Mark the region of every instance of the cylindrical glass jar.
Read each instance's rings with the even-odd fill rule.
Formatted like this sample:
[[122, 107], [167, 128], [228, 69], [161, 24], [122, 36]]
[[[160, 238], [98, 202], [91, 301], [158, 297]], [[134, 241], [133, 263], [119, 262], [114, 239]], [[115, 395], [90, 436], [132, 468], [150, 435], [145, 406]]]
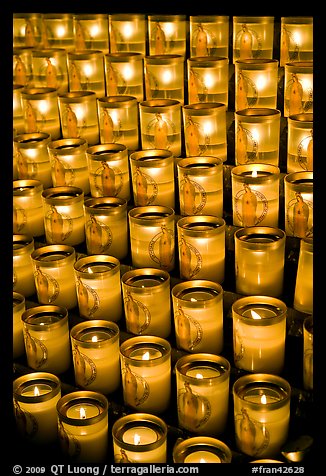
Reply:
[[128, 231], [127, 208], [127, 200], [115, 197], [99, 197], [97, 198], [88, 198], [84, 201], [85, 223], [85, 227], [87, 254], [91, 255], [98, 254], [107, 254], [121, 260], [127, 257], [128, 251]]
[[123, 295], [125, 316], [127, 331], [136, 335], [151, 335], [166, 338], [170, 335], [171, 327], [170, 276], [168, 272], [154, 268], [144, 268], [127, 271], [122, 275], [121, 282]]
[[223, 283], [225, 274], [225, 232], [226, 224], [224, 218], [208, 215], [196, 216], [188, 216], [181, 218], [177, 221], [178, 249], [180, 278], [184, 280], [200, 279], [209, 280], [220, 284]]
[[109, 27], [110, 49], [110, 53], [123, 52], [125, 51], [130, 52], [136, 52], [146, 55], [147, 25], [146, 14], [128, 13], [111, 13], [109, 16]]
[[182, 216], [197, 215], [212, 215], [218, 217], [223, 217], [223, 164], [222, 159], [209, 156], [193, 156], [179, 160], [177, 167], [178, 184], [180, 213]]
[[233, 64], [239, 59], [251, 59], [264, 58], [269, 59], [273, 58], [274, 34], [274, 16], [233, 16], [233, 32], [232, 36], [233, 54]]
[[235, 267], [236, 292], [245, 295], [257, 295], [278, 297], [282, 295], [283, 289], [286, 235], [284, 231], [275, 227], [259, 226], [250, 226], [252, 227], [240, 228], [234, 232]]
[[279, 165], [280, 135], [281, 111], [276, 109], [264, 108], [251, 108], [242, 110], [235, 111], [235, 165], [241, 165], [249, 163], [262, 163], [277, 166]]
[[284, 109], [283, 113], [284, 117], [305, 113], [313, 113], [313, 60], [309, 61], [295, 61], [291, 63], [286, 63], [284, 67]]
[[76, 259], [75, 249], [71, 246], [54, 244], [40, 247], [33, 251], [31, 255], [34, 273], [34, 277], [38, 300], [40, 304], [48, 305], [49, 304], [66, 308], [71, 309], [77, 306], [77, 296], [74, 271], [74, 263]]
[[303, 380], [304, 388], [309, 391], [313, 390], [313, 344], [313, 314], [304, 319], [303, 326]]
[[187, 16], [182, 14], [178, 15], [162, 14], [157, 15], [149, 14], [147, 17], [149, 55], [158, 55], [175, 54], [185, 56], [187, 47]]
[[29, 47], [36, 47], [41, 41], [41, 27], [42, 15], [39, 13], [13, 13], [13, 43], [14, 47], [28, 46]]
[[118, 52], [106, 54], [104, 58], [105, 66], [105, 70], [106, 92], [107, 96], [128, 95], [136, 98], [138, 102], [144, 100], [144, 66], [143, 61], [145, 56], [140, 53], [132, 52]]
[[37, 88], [41, 87], [54, 88], [56, 89], [58, 94], [60, 94], [68, 92], [68, 80], [67, 57], [67, 53], [65, 49], [61, 48], [46, 48], [42, 49], [36, 49], [32, 51], [33, 85]]
[[184, 103], [184, 77], [185, 73], [184, 66], [184, 56], [180, 54], [157, 54], [144, 57], [144, 70], [145, 90], [146, 100], [160, 99], [178, 100], [182, 106]]
[[[32, 47], [13, 47], [13, 85], [16, 85], [26, 87], [32, 86], [33, 82], [32, 55], [34, 48]], [[24, 128], [23, 132], [26, 130]]]
[[283, 445], [287, 440], [289, 428], [290, 416], [290, 408], [291, 386], [285, 379], [275, 375], [260, 373], [245, 375], [237, 379], [233, 386], [234, 415], [236, 444], [239, 450], [247, 455], [262, 458], [275, 456], [279, 454]]
[[226, 106], [221, 103], [210, 103], [199, 103], [189, 104], [182, 107], [184, 136], [186, 156], [202, 156], [200, 155], [219, 157], [224, 163], [227, 159], [227, 142], [226, 119]]
[[86, 152], [88, 161], [90, 188], [92, 197], [116, 197], [124, 199], [128, 202], [131, 197], [128, 150], [125, 145], [118, 143], [104, 143], [87, 148]]
[[21, 91], [22, 105], [24, 114], [25, 128], [25, 133], [30, 133], [41, 132], [49, 134], [53, 140], [57, 139], [61, 137], [61, 132], [58, 102], [58, 93], [55, 88], [43, 87], [38, 88], [23, 88]]
[[178, 359], [175, 367], [176, 373], [177, 407], [179, 426], [188, 431], [195, 434], [212, 436], [216, 436], [222, 434], [226, 427], [228, 417], [229, 399], [229, 389], [230, 371], [231, 367], [229, 361], [222, 356], [208, 353], [197, 353], [192, 355], [186, 355]]
[[286, 323], [287, 307], [285, 303], [278, 299], [267, 296], [252, 296], [237, 299], [232, 306], [233, 328], [233, 353], [235, 366], [248, 372], [264, 372], [277, 375], [281, 374], [284, 366], [285, 358]]
[[16, 135], [14, 138], [14, 153], [16, 160], [18, 176], [19, 179], [27, 179], [38, 180], [42, 183], [44, 188], [48, 188], [53, 186], [50, 160], [47, 147], [51, 140], [50, 134], [42, 132], [36, 132], [34, 133], [27, 133]]
[[18, 134], [23, 134], [25, 131], [25, 126], [23, 113], [21, 95], [21, 91], [24, 87], [23, 85], [13, 84], [13, 129], [15, 129], [17, 135]]
[[73, 186], [81, 188], [86, 196], [90, 191], [88, 172], [88, 165], [86, 151], [88, 145], [86, 140], [82, 138], [67, 138], [55, 141], [51, 141], [48, 145], [49, 158], [50, 158], [53, 187], [69, 186]]
[[85, 49], [83, 50], [76, 50], [68, 52], [67, 62], [68, 60], [68, 75], [69, 91], [72, 92], [90, 91], [97, 97], [102, 97], [106, 95], [105, 81], [104, 58], [104, 51], [94, 49], [90, 50]]
[[73, 14], [73, 25], [74, 37], [75, 51], [84, 50], [99, 50], [106, 54], [109, 50], [109, 33], [108, 14], [81, 14]]
[[44, 235], [44, 218], [42, 198], [43, 184], [38, 180], [13, 180], [13, 233], [29, 235], [36, 237]]
[[190, 57], [207, 56], [219, 56], [227, 58], [229, 57], [229, 16], [205, 15], [189, 15], [190, 53]]
[[277, 227], [279, 222], [279, 209], [280, 169], [273, 165], [268, 165], [260, 163], [249, 164], [234, 166], [231, 171], [232, 197], [233, 221], [233, 226], [242, 226], [247, 227], [260, 225], [265, 226]]
[[99, 143], [99, 129], [97, 109], [96, 94], [94, 91], [83, 91], [79, 90], [60, 95], [58, 97], [60, 120], [62, 132], [62, 138], [84, 138], [87, 142], [89, 146]]
[[198, 103], [199, 102], [210, 103], [215, 102], [224, 104], [228, 110], [229, 80], [229, 61], [228, 57], [220, 56], [195, 56], [187, 59], [188, 100], [188, 104]]
[[302, 238], [300, 241], [300, 246], [296, 277], [293, 307], [298, 311], [310, 314], [313, 314], [313, 238]]
[[177, 347], [191, 353], [205, 352], [209, 353], [220, 354], [223, 349], [223, 290], [221, 285], [211, 281], [203, 280], [187, 281], [174, 285], [172, 289], [172, 297], [175, 332]]
[[294, 236], [300, 238], [311, 238], [313, 235], [313, 171], [302, 171], [300, 172], [295, 172], [285, 175], [284, 180], [284, 186], [285, 222], [285, 231], [288, 236]]
[[299, 17], [291, 16], [281, 17], [280, 46], [280, 66], [284, 67], [288, 62], [313, 60], [313, 17], [301, 16]]
[[34, 250], [34, 240], [32, 236], [19, 234], [13, 234], [13, 290], [18, 293], [23, 295], [25, 298], [34, 295], [36, 291], [31, 255]]
[[25, 348], [23, 332], [23, 324], [21, 318], [22, 314], [26, 309], [26, 301], [24, 295], [13, 291], [13, 326], [12, 330], [13, 334], [13, 358], [16, 359], [20, 357], [25, 354]]
[[74, 42], [73, 19], [73, 15], [70, 13], [42, 13], [43, 27], [46, 33], [47, 46], [45, 44], [44, 47], [58, 48], [62, 48], [67, 51], [71, 51], [75, 48]]
[[155, 206], [148, 205], [143, 207], [134, 207], [128, 212], [132, 265], [136, 268], [143, 268], [152, 267], [169, 271], [174, 270], [175, 260], [175, 213], [173, 209], [169, 207]]
[[73, 326], [70, 333], [74, 370], [75, 382], [80, 388], [99, 392], [105, 394], [113, 393], [119, 388], [120, 384], [119, 338], [120, 331], [118, 325], [113, 322], [95, 319], [80, 323]]
[[155, 336], [139, 336], [129, 338], [122, 343], [120, 347], [120, 357], [122, 381], [124, 403], [129, 407], [141, 412], [143, 411], [155, 414], [160, 414], [167, 410], [170, 402], [171, 388], [171, 347], [168, 341], [162, 338]]
[[237, 60], [235, 63], [235, 111], [251, 108], [266, 108], [277, 109], [278, 77], [278, 60], [274, 59], [258, 58], [256, 59], [249, 59]]
[[45, 235], [47, 244], [61, 244], [74, 246], [85, 242], [85, 221], [83, 204], [84, 202], [84, 193], [82, 189], [78, 187], [68, 186], [47, 188], [42, 193], [44, 215]]
[[174, 157], [180, 157], [182, 147], [181, 130], [182, 117], [181, 112], [181, 104], [178, 100], [160, 99], [154, 99], [146, 101], [139, 102], [140, 127], [141, 149], [167, 149], [171, 151]]
[[288, 129], [287, 132], [287, 173], [290, 173], [302, 171], [313, 171], [313, 113], [307, 113], [305, 114], [300, 114], [289, 116], [287, 120]]
[[76, 260], [74, 264], [74, 269], [79, 311], [81, 316], [85, 319], [99, 319], [111, 321], [118, 321], [122, 316], [122, 296], [120, 280], [120, 264], [119, 260], [112, 256], [104, 255], [92, 255], [82, 257]]
[[156, 205], [169, 207], [175, 209], [175, 175], [174, 158], [171, 151], [164, 149], [148, 149], [131, 153], [129, 157], [130, 167], [130, 171], [132, 182], [133, 197], [135, 206], [141, 206]]
[[212, 437], [206, 436], [198, 436], [196, 437], [190, 437], [183, 440], [181, 439], [177, 441], [173, 448], [173, 459], [174, 463], [183, 463], [181, 464], [190, 463], [231, 463], [232, 457], [231, 449], [222, 441]]
[[65, 372], [69, 369], [71, 361], [71, 353], [69, 337], [68, 314], [67, 309], [63, 307], [51, 305], [40, 305], [35, 307], [25, 310], [22, 316], [24, 339], [28, 366], [33, 369], [51, 372], [57, 375]]
[[97, 99], [99, 128], [100, 134], [100, 143], [120, 143], [126, 146], [129, 152], [133, 152], [139, 148], [139, 118], [138, 103], [136, 97], [125, 95], [116, 95], [114, 96], [108, 96]]

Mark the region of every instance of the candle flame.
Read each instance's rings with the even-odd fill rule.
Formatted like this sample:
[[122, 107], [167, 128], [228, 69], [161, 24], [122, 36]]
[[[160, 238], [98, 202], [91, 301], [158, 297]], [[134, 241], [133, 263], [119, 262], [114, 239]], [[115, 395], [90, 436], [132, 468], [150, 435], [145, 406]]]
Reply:
[[251, 312], [251, 317], [254, 319], [261, 319], [261, 317], [258, 313], [253, 310], [249, 311]]
[[82, 419], [86, 419], [86, 413], [84, 408], [82, 406], [80, 409], [80, 418]]
[[148, 351], [144, 353], [142, 357], [142, 360], [149, 360], [150, 358], [149, 352]]
[[141, 440], [140, 436], [136, 433], [134, 436], [134, 443], [135, 445], [139, 445]]
[[203, 378], [202, 374], [198, 373], [197, 375], [196, 373], [196, 378], [200, 379], [204, 379]]
[[199, 463], [206, 463], [206, 460], [204, 458], [200, 458]]
[[97, 342], [98, 340], [97, 336], [96, 335], [92, 336], [92, 340], [91, 338], [92, 342]]
[[253, 170], [252, 173], [252, 177], [257, 177], [258, 175], [257, 170]]
[[193, 302], [197, 302], [197, 300], [196, 299], [192, 297], [191, 299], [190, 297], [190, 301]]
[[261, 403], [263, 404], [267, 404], [267, 399], [265, 394], [264, 393], [261, 397]]
[[93, 269], [92, 271], [91, 267], [88, 267], [88, 273], [93, 274]]
[[34, 389], [34, 396], [39, 396], [40, 395], [39, 390], [37, 386], [35, 386]]

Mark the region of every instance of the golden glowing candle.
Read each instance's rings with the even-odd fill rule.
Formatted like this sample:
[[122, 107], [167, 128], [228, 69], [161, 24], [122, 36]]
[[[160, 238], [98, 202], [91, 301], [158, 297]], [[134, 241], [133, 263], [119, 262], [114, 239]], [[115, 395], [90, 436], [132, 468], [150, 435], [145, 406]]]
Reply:
[[313, 238], [300, 238], [300, 247], [298, 260], [294, 294], [293, 307], [299, 311], [311, 314], [313, 313], [313, 258], [314, 260], [313, 251]]
[[144, 69], [145, 91], [146, 100], [157, 99], [161, 99], [178, 100], [183, 106], [184, 102], [184, 59], [183, 55], [171, 54], [159, 54], [155, 55], [144, 56]]
[[13, 43], [14, 47], [26, 46], [29, 47], [36, 47], [41, 41], [41, 31], [42, 13], [13, 13]]
[[284, 197], [285, 231], [287, 236], [294, 236], [298, 238], [311, 238], [313, 235], [313, 171], [301, 171], [287, 174], [284, 178]]
[[178, 15], [163, 14], [157, 15], [148, 14], [147, 19], [148, 35], [149, 47], [149, 55], [159, 55], [174, 54], [181, 55], [185, 57], [186, 53], [187, 39], [187, 16], [182, 14]]
[[218, 56], [228, 58], [229, 56], [229, 16], [205, 15], [189, 15], [189, 22], [190, 44], [190, 57], [213, 56]]
[[264, 58], [269, 59], [273, 58], [274, 34], [274, 16], [233, 16], [233, 31], [232, 36], [233, 64], [239, 59], [251, 59]]
[[23, 234], [35, 237], [44, 235], [44, 218], [42, 198], [43, 186], [39, 180], [17, 180], [13, 182], [13, 232], [16, 234]]
[[104, 55], [103, 51], [95, 49], [88, 50], [84, 48], [68, 52], [68, 76], [69, 90], [70, 92], [87, 91], [93, 92], [98, 97], [105, 96], [106, 91], [105, 86]]
[[222, 441], [212, 437], [206, 436], [197, 436], [193, 437], [190, 437], [183, 440], [181, 439], [177, 441], [173, 449], [173, 459], [174, 463], [231, 463], [232, 457], [231, 449]]
[[13, 358], [15, 359], [20, 357], [25, 354], [25, 348], [23, 330], [23, 325], [21, 317], [26, 308], [25, 297], [21, 294], [13, 291], [13, 326], [12, 330], [13, 334]]
[[113, 13], [109, 15], [109, 26], [110, 48], [110, 53], [123, 52], [127, 51], [140, 53], [144, 55], [146, 54], [147, 26], [147, 19], [145, 14], [131, 13]]
[[44, 48], [42, 49], [33, 50], [32, 55], [33, 81], [35, 87], [48, 87], [55, 88], [59, 94], [68, 92], [68, 79], [67, 56], [66, 50], [62, 48]]
[[106, 54], [104, 59], [105, 63], [105, 72], [106, 90], [107, 96], [128, 95], [135, 97], [138, 102], [144, 100], [144, 66], [143, 61], [144, 57], [141, 53], [131, 52], [118, 52]]
[[33, 47], [13, 47], [13, 85], [21, 86], [26, 87], [32, 86], [33, 82], [32, 53], [34, 49]]
[[313, 60], [309, 61], [295, 61], [291, 63], [286, 63], [284, 67], [284, 109], [283, 113], [284, 117], [305, 113], [313, 113]]
[[109, 33], [108, 14], [73, 14], [73, 25], [74, 37], [75, 51], [84, 50], [99, 50], [106, 54], [109, 50]]
[[20, 234], [13, 234], [13, 290], [18, 293], [23, 295], [25, 297], [30, 297], [36, 292], [31, 255], [34, 250], [34, 240], [32, 236]]
[[311, 113], [296, 114], [288, 117], [287, 122], [288, 126], [287, 143], [287, 173], [290, 173], [304, 171], [313, 171], [313, 114]]
[[284, 67], [286, 63], [294, 61], [308, 61], [313, 60], [313, 17], [307, 17], [303, 16], [297, 17], [288, 16], [286, 17], [281, 17], [280, 48], [280, 66]]
[[17, 134], [21, 134], [25, 132], [25, 126], [23, 112], [21, 95], [21, 91], [24, 87], [23, 85], [13, 84], [13, 128], [15, 129], [16, 133]]
[[75, 46], [74, 42], [73, 19], [73, 15], [69, 13], [43, 13], [42, 16], [43, 23], [42, 24], [43, 30], [43, 34], [46, 38], [47, 44], [42, 45], [45, 47], [58, 48], [62, 48], [67, 51], [72, 51]]

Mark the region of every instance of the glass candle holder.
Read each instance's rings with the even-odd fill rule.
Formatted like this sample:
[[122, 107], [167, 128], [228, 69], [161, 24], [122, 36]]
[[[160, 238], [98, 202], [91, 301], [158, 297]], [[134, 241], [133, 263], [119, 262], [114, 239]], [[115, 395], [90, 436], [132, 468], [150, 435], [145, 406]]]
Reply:
[[130, 170], [132, 182], [133, 198], [135, 206], [141, 206], [156, 205], [169, 207], [175, 209], [175, 175], [174, 158], [171, 151], [166, 149], [148, 149], [146, 150], [136, 151], [130, 154], [129, 158], [130, 164]]
[[76, 52], [80, 50], [99, 50], [106, 54], [109, 50], [109, 35], [108, 14], [75, 14], [73, 17], [73, 24], [75, 51]]
[[39, 13], [13, 13], [13, 45], [16, 47], [22, 46], [35, 47], [41, 42], [41, 23], [42, 15]]
[[287, 17], [281, 17], [280, 46], [280, 66], [284, 67], [286, 63], [296, 61], [308, 61], [313, 60], [313, 17], [294, 17], [289, 16]]
[[233, 32], [232, 36], [233, 56], [233, 64], [238, 60], [264, 58], [269, 59], [273, 58], [274, 32], [274, 17], [270, 16], [233, 16]]
[[288, 129], [287, 140], [287, 173], [290, 173], [302, 171], [313, 171], [313, 113], [308, 113], [306, 114], [300, 114], [289, 116], [287, 120]]
[[64, 373], [69, 369], [71, 361], [71, 352], [69, 338], [68, 315], [67, 309], [63, 307], [50, 305], [41, 305], [25, 310], [22, 315], [23, 329], [26, 353], [28, 366], [35, 370], [41, 370], [54, 373], [55, 375]]
[[105, 461], [108, 449], [108, 400], [103, 394], [92, 391], [82, 390], [69, 393], [59, 399], [57, 406], [58, 431], [61, 450], [64, 455], [78, 463], [97, 463]]
[[181, 101], [165, 99], [154, 99], [146, 101], [139, 102], [140, 128], [141, 149], [167, 149], [171, 151], [174, 157], [179, 157], [181, 153], [182, 142], [181, 137]]
[[156, 55], [177, 54], [185, 57], [187, 44], [187, 19], [186, 15], [175, 15], [165, 14], [155, 15], [149, 14], [147, 17], [149, 55]]
[[20, 357], [25, 354], [25, 348], [23, 330], [23, 326], [22, 322], [21, 317], [26, 308], [26, 304], [25, 297], [21, 294], [13, 291], [13, 326], [12, 330], [13, 334], [13, 358], [15, 359]]
[[169, 271], [174, 270], [175, 260], [175, 213], [172, 208], [160, 206], [148, 206], [142, 207], [134, 207], [128, 213], [129, 229], [131, 250], [132, 264], [134, 268], [141, 268], [152, 267]]
[[114, 463], [127, 463], [140, 464], [147, 463], [166, 463], [167, 459], [167, 426], [163, 420], [157, 416], [146, 413], [134, 413], [118, 418], [114, 423], [112, 428]]
[[62, 138], [84, 138], [87, 142], [89, 146], [98, 144], [99, 140], [99, 130], [97, 110], [96, 93], [93, 91], [72, 91], [58, 96], [60, 120], [62, 131]]
[[206, 436], [196, 436], [194, 437], [190, 437], [183, 440], [181, 439], [177, 441], [173, 448], [173, 459], [174, 463], [183, 463], [181, 464], [190, 463], [231, 463], [232, 457], [231, 449], [222, 441], [212, 437]]
[[186, 156], [199, 156], [203, 155], [208, 156], [219, 157], [224, 163], [227, 159], [227, 144], [226, 121], [226, 106], [221, 103], [194, 103], [182, 107], [184, 138], [185, 144]]
[[62, 48], [46, 48], [42, 49], [32, 50], [33, 85], [37, 88], [46, 87], [56, 89], [58, 94], [60, 94], [68, 92], [68, 79], [67, 56], [66, 50]]
[[237, 229], [234, 234], [235, 256], [235, 270], [236, 292], [245, 295], [257, 295], [279, 297], [283, 292], [285, 249], [286, 236], [284, 231], [276, 227], [258, 226]]
[[303, 380], [304, 388], [309, 391], [313, 391], [313, 316], [311, 315], [304, 319], [303, 326]]
[[233, 218], [233, 225], [247, 227], [260, 225], [265, 226], [277, 227], [279, 220], [279, 209], [280, 169], [276, 166], [257, 163], [251, 164], [239, 165], [231, 169], [232, 198]]
[[79, 311], [81, 316], [85, 319], [100, 319], [112, 321], [118, 321], [122, 315], [122, 297], [120, 281], [120, 264], [119, 260], [112, 256], [104, 255], [92, 255], [79, 258], [74, 264]]
[[105, 66], [105, 70], [106, 92], [107, 96], [128, 95], [136, 98], [138, 102], [144, 100], [144, 55], [136, 52], [118, 52], [106, 54], [104, 58]]
[[13, 84], [13, 127], [15, 130], [17, 135], [18, 134], [23, 134], [25, 131], [25, 126], [23, 113], [21, 95], [21, 90], [25, 87], [17, 84]]
[[224, 282], [225, 268], [225, 219], [209, 215], [196, 216], [188, 216], [181, 218], [177, 221], [178, 248], [179, 266], [180, 278], [184, 280], [200, 279], [209, 280], [220, 284]]
[[209, 15], [189, 15], [190, 51], [190, 57], [203, 56], [220, 56], [228, 58], [229, 56], [229, 16]]
[[208, 353], [198, 353], [191, 355], [185, 355], [177, 360], [175, 368], [176, 372], [177, 402], [178, 421], [180, 427], [195, 434], [211, 436], [216, 436], [220, 434], [225, 430], [228, 416], [229, 400], [229, 394], [230, 364], [228, 360], [221, 356]]
[[42, 13], [43, 27], [43, 35], [45, 31], [45, 33], [47, 44], [43, 46], [48, 46], [52, 48], [61, 48], [67, 51], [72, 51], [75, 46], [74, 42], [73, 19], [73, 15], [69, 13]]
[[13, 234], [13, 290], [18, 293], [23, 295], [25, 297], [29, 297], [35, 294], [36, 290], [35, 285], [31, 255], [34, 250], [34, 240], [32, 236], [20, 234]]
[[109, 21], [110, 53], [123, 52], [125, 51], [130, 52], [136, 52], [146, 55], [147, 27], [147, 20], [145, 14], [131, 13], [112, 13], [108, 15]]
[[177, 347], [191, 353], [205, 352], [209, 353], [220, 354], [223, 348], [223, 291], [222, 286], [214, 282], [205, 280], [194, 280], [187, 281], [174, 285], [172, 289], [172, 295], [174, 322], [175, 332]]
[[145, 90], [146, 100], [157, 99], [166, 99], [179, 101], [182, 106], [184, 103], [184, 56], [180, 54], [157, 54], [153, 55], [145, 56], [144, 61], [144, 70]]
[[38, 445], [44, 445], [56, 443], [57, 438], [57, 418], [56, 405], [61, 396], [61, 384], [59, 379], [56, 375], [46, 372], [32, 372], [15, 379], [13, 383], [13, 396], [14, 412], [17, 430], [23, 438], [32, 443]]
[[120, 357], [122, 381], [124, 404], [140, 412], [144, 411], [154, 414], [159, 414], [164, 412], [168, 407], [170, 402], [171, 388], [171, 347], [168, 341], [162, 338], [155, 336], [139, 336], [129, 338], [122, 343], [120, 347]]
[[99, 197], [97, 198], [88, 198], [84, 201], [85, 221], [85, 230], [87, 254], [91, 255], [100, 254], [106, 254], [114, 257], [121, 261], [128, 255], [128, 231], [127, 208], [127, 201], [123, 199], [115, 197]]
[[109, 394], [115, 392], [120, 386], [119, 338], [120, 331], [118, 326], [113, 322], [105, 320], [97, 319], [80, 323], [73, 326], [70, 333], [74, 370], [75, 380], [77, 386], [83, 389], [99, 392], [103, 394]]
[[285, 118], [293, 115], [305, 113], [313, 113], [313, 60], [309, 61], [297, 61], [290, 63], [286, 63], [284, 67], [284, 110], [283, 114]]
[[243, 165], [249, 163], [261, 163], [279, 166], [280, 138], [280, 131], [281, 113], [278, 109], [262, 108], [251, 108], [242, 110], [235, 111], [235, 165]]
[[251, 108], [266, 108], [277, 109], [278, 73], [278, 60], [274, 59], [258, 58], [256, 59], [249, 59], [237, 60], [235, 63], [235, 111]]
[[38, 180], [13, 180], [13, 233], [29, 235], [33, 237], [44, 236], [44, 218], [42, 198], [43, 184]]
[[[34, 49], [33, 47], [13, 47], [13, 85], [16, 85], [26, 87], [32, 86], [33, 82], [32, 53]], [[22, 132], [26, 131], [24, 129]]]
[[296, 277], [293, 307], [297, 310], [309, 314], [313, 314], [313, 238], [302, 238], [300, 241], [300, 246]]
[[187, 59], [188, 100], [188, 104], [205, 103], [211, 103], [215, 102], [224, 104], [228, 110], [229, 81], [228, 83], [229, 71], [229, 61], [228, 57], [218, 56], [194, 56]]
[[35, 284], [39, 303], [46, 305], [50, 304], [71, 309], [77, 306], [77, 297], [74, 270], [74, 263], [76, 259], [75, 249], [71, 246], [63, 245], [47, 245], [36, 249], [32, 252], [31, 256], [33, 267]]
[[125, 316], [127, 331], [136, 335], [151, 335], [166, 338], [170, 335], [171, 325], [170, 276], [168, 272], [154, 268], [145, 268], [141, 269], [136, 269], [125, 272], [122, 276], [121, 281], [123, 296]]
[[256, 374], [246, 375], [241, 377], [236, 380], [233, 386], [234, 414], [236, 444], [239, 450], [247, 455], [262, 458], [276, 456], [280, 451], [282, 446], [287, 440], [289, 427], [290, 411], [290, 404], [291, 388], [289, 383], [284, 379], [278, 376], [261, 373]]
[[177, 167], [180, 215], [184, 216], [199, 215], [212, 215], [218, 217], [223, 217], [223, 160], [218, 158], [209, 156], [194, 156], [178, 160]]
[[97, 101], [98, 109], [98, 116], [100, 135], [100, 143], [118, 143], [123, 144], [127, 148], [129, 152], [133, 152], [139, 148], [139, 118], [138, 103], [136, 97], [125, 95], [99, 97]]
[[233, 348], [234, 362], [237, 368], [250, 372], [263, 372], [280, 375], [284, 367], [285, 355], [286, 323], [287, 307], [284, 302], [278, 299], [267, 296], [251, 296], [237, 299], [232, 306], [233, 328]]
[[42, 87], [38, 88], [25, 88], [21, 90], [21, 94], [25, 125], [25, 132], [30, 133], [41, 132], [49, 134], [53, 140], [57, 139], [61, 137], [61, 132], [58, 102], [58, 93], [55, 88]]
[[311, 238], [313, 235], [313, 171], [302, 171], [300, 172], [295, 172], [285, 175], [284, 179], [285, 211], [285, 231], [287, 236], [294, 236], [298, 238]]
[[105, 96], [106, 92], [105, 83], [104, 56], [104, 52], [100, 50], [89, 50], [86, 49], [82, 50], [76, 50], [68, 52], [68, 77], [69, 91], [72, 92], [88, 91], [93, 93], [97, 97]]
[[86, 152], [88, 161], [90, 188], [92, 197], [117, 197], [129, 201], [131, 197], [130, 186], [129, 165], [128, 150], [125, 145], [118, 143], [105, 143], [89, 147]]
[[83, 204], [84, 202], [84, 193], [82, 189], [78, 187], [68, 186], [64, 187], [55, 187], [46, 189], [42, 193], [44, 215], [45, 235], [47, 244], [59, 244], [75, 246], [85, 241], [85, 221]]

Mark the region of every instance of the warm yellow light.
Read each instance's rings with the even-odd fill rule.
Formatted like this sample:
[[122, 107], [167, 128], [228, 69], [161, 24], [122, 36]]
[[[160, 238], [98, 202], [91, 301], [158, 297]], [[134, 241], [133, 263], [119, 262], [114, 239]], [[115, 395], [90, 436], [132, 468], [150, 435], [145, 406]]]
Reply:
[[86, 419], [86, 413], [84, 408], [82, 406], [80, 409], [80, 418], [82, 419]]
[[253, 310], [249, 311], [251, 312], [251, 317], [254, 319], [261, 319], [261, 317], [258, 313]]
[[142, 357], [142, 360], [149, 360], [150, 358], [149, 352], [148, 351], [144, 353]]
[[37, 386], [35, 386], [34, 389], [34, 396], [39, 396], [40, 395], [39, 390]]

